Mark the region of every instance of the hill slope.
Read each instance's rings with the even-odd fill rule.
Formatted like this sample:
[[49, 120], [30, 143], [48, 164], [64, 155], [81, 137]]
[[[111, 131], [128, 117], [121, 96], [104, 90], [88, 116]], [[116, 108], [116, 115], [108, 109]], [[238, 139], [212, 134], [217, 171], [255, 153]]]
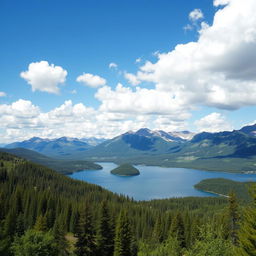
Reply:
[[101, 166], [90, 161], [74, 161], [55, 159], [46, 156], [31, 150], [26, 149], [22, 148], [8, 149], [4, 148], [0, 148], [1, 153], [2, 152], [7, 152], [12, 154], [26, 159], [35, 163], [37, 163], [46, 166], [64, 174], [66, 174], [82, 170], [98, 170], [103, 168]]

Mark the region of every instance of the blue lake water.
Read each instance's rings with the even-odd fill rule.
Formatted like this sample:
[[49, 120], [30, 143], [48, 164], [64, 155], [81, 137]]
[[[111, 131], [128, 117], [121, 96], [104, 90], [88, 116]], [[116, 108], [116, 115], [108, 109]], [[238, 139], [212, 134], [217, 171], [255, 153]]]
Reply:
[[222, 178], [231, 179], [237, 181], [256, 181], [256, 174], [240, 174], [217, 172], [202, 171], [183, 168], [166, 168], [155, 166], [143, 166], [141, 165], [135, 166], [140, 172], [139, 176], [124, 177], [111, 174], [110, 171], [117, 166], [113, 163], [99, 163], [103, 168], [103, 170], [83, 171], [75, 173], [69, 176], [76, 179], [99, 185], [113, 192], [126, 195], [137, 200], [142, 200], [159, 199], [175, 197], [198, 196], [216, 196], [212, 194], [196, 190], [193, 186], [203, 179], [212, 178]]

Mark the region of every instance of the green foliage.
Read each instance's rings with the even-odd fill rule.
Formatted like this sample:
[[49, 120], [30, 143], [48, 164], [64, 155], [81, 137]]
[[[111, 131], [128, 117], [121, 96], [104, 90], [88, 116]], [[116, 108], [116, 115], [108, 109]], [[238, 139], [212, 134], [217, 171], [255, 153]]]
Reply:
[[114, 247], [114, 229], [110, 216], [106, 201], [104, 201], [101, 205], [100, 215], [99, 220], [97, 237], [96, 242], [97, 240], [97, 255], [102, 256], [111, 256], [113, 255]]
[[184, 222], [182, 217], [180, 213], [177, 213], [177, 214], [174, 218], [171, 225], [171, 230], [170, 237], [172, 237], [176, 238], [179, 243], [179, 244], [182, 248], [186, 247], [185, 232]]
[[138, 169], [129, 164], [123, 164], [118, 167], [112, 170], [111, 173], [116, 175], [125, 176], [130, 176], [139, 175], [140, 173]]
[[62, 221], [59, 218], [55, 223], [53, 230], [54, 241], [55, 241], [58, 253], [58, 256], [68, 256], [69, 254], [69, 250], [68, 252], [69, 246], [69, 245], [65, 237], [65, 231], [64, 224], [60, 222]]
[[231, 191], [233, 191], [237, 196], [238, 194], [238, 198], [247, 201], [249, 201], [251, 197], [250, 196], [248, 190], [248, 188], [254, 183], [250, 182], [239, 182], [221, 178], [215, 178], [211, 179], [207, 179], [200, 181], [197, 185], [196, 183], [195, 188], [200, 190], [207, 191], [228, 196]]
[[77, 256], [95, 256], [96, 252], [96, 244], [95, 235], [92, 222], [92, 216], [89, 208], [87, 204], [82, 210], [79, 216], [77, 231], [75, 235], [77, 239], [77, 241], [75, 245], [75, 252]]
[[127, 213], [124, 211], [122, 211], [119, 216], [116, 228], [115, 241], [114, 256], [130, 256], [132, 255], [131, 251], [132, 241], [132, 236], [130, 222], [128, 218]]
[[251, 186], [251, 193], [253, 200], [253, 201], [252, 205], [243, 210], [243, 218], [240, 226], [239, 235], [238, 233], [239, 241], [239, 247], [237, 250], [237, 255], [248, 256], [255, 256], [256, 254], [256, 242], [255, 244], [256, 238], [256, 185]]
[[234, 251], [229, 241], [225, 240], [217, 234], [209, 224], [207, 224], [201, 228], [199, 236], [194, 245], [190, 250], [185, 253], [186, 256], [234, 256]]
[[54, 238], [49, 232], [45, 233], [41, 231], [32, 230], [28, 230], [21, 238], [17, 237], [14, 242], [12, 246], [12, 250], [15, 256], [57, 256], [58, 254], [56, 243], [55, 244]]
[[230, 236], [232, 244], [236, 246], [238, 245], [238, 232], [239, 228], [238, 224], [240, 219], [238, 207], [238, 205], [235, 193], [233, 192], [232, 191], [229, 195], [229, 224]]
[[47, 225], [47, 221], [45, 216], [40, 215], [37, 219], [34, 227], [35, 230], [44, 232], [48, 230]]
[[180, 256], [181, 254], [181, 249], [179, 245], [179, 243], [177, 239], [173, 237], [170, 237], [166, 242], [159, 244], [155, 245], [154, 247], [151, 245], [145, 243], [141, 243], [140, 246], [138, 256]]

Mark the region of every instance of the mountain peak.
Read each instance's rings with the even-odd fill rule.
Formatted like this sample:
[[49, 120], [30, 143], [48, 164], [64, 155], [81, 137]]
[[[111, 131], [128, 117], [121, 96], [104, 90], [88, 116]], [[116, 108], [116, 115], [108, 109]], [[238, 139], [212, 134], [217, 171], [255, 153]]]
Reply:
[[254, 125], [249, 125], [242, 127], [239, 131], [244, 133], [250, 136], [256, 136], [256, 124], [252, 124]]

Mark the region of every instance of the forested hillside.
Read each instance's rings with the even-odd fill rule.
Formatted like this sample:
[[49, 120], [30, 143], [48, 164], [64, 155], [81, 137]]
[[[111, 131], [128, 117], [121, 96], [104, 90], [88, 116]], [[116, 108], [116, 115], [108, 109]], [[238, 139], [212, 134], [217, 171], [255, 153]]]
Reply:
[[[230, 195], [229, 199], [221, 198], [192, 198], [157, 200], [144, 202], [137, 202], [123, 196], [117, 195], [98, 186], [71, 179], [42, 166], [37, 165], [6, 153], [0, 153], [0, 255], [6, 256], [51, 255], [72, 255], [81, 256], [86, 255], [113, 256], [173, 256], [178, 255], [195, 256], [202, 255], [217, 256], [242, 254], [243, 255], [255, 255], [256, 247], [251, 239], [256, 232], [253, 220], [256, 215], [255, 204], [249, 208], [239, 206], [234, 195]], [[255, 190], [253, 195], [256, 199]], [[246, 231], [250, 229], [250, 234]]]

